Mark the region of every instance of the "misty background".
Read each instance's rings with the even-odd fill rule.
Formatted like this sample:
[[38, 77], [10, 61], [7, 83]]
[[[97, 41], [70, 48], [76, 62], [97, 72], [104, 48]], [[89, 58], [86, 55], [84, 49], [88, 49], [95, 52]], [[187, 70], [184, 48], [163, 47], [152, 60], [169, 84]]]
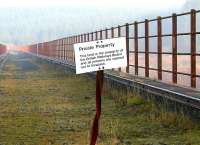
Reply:
[[[98, 6], [98, 5], [91, 6], [71, 5], [67, 6], [55, 5], [37, 7], [13, 6], [8, 6], [0, 7], [0, 43], [9, 44], [19, 44], [17, 45], [29, 44], [47, 41], [53, 40], [73, 35], [90, 32], [111, 27], [114, 26], [121, 25], [128, 22], [130, 23], [136, 21], [144, 20], [146, 18], [155, 18], [159, 15], [162, 16], [166, 16], [170, 15], [175, 12], [180, 13], [190, 11], [191, 8], [200, 9], [200, 0], [186, 0], [183, 6], [179, 7], [172, 7], [167, 9], [159, 10], [160, 9], [150, 10], [152, 9], [146, 10], [145, 8], [137, 9], [127, 5], [114, 7], [112, 3], [105, 6], [103, 5]], [[183, 23], [181, 28], [185, 29], [189, 28], [187, 23], [182, 19]]]

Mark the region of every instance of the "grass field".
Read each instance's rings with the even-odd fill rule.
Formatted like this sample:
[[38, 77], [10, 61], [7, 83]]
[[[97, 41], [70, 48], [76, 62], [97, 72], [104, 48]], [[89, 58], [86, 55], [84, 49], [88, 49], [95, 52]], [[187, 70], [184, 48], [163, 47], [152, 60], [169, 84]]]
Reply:
[[[0, 76], [0, 145], [89, 145], [90, 130], [95, 112], [95, 80], [84, 76], [65, 73], [62, 69], [46, 64], [35, 61], [25, 56], [11, 55], [6, 64], [4, 70]], [[161, 108], [158, 109], [153, 103], [142, 99], [137, 94], [131, 93], [126, 94], [119, 90], [112, 89], [104, 88], [104, 93], [102, 103], [102, 112], [98, 145], [200, 145], [200, 128], [199, 124], [192, 121], [186, 116], [172, 112], [167, 112]]]

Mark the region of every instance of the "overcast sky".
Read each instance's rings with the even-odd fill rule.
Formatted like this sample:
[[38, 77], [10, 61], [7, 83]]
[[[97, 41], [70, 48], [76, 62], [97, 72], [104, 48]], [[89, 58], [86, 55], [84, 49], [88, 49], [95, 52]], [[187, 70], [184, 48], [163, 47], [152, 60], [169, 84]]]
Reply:
[[[172, 12], [180, 12], [185, 5], [188, 0], [5, 0], [0, 0], [0, 17], [1, 21], [0, 26], [0, 42], [9, 43], [22, 44], [29, 43], [33, 43], [41, 41], [46, 41], [59, 38], [81, 33], [86, 33], [91, 31], [95, 31], [96, 29], [100, 29], [126, 23], [127, 22], [132, 22], [136, 20], [142, 20], [145, 18], [150, 18], [155, 17], [159, 15], [171, 15]], [[195, 0], [189, 0], [190, 1], [197, 1]]]
[[182, 6], [183, 6], [186, 1], [187, 0], [1, 0], [1, 7], [13, 6], [20, 7], [24, 6], [25, 7], [29, 6], [33, 7], [54, 6], [61, 6], [65, 5], [66, 6], [73, 5], [77, 5], [89, 7], [93, 6], [98, 7], [108, 7], [112, 6], [125, 7], [139, 8], [139, 9], [143, 8], [146, 10], [157, 10], [168, 9], [173, 7], [178, 8]]

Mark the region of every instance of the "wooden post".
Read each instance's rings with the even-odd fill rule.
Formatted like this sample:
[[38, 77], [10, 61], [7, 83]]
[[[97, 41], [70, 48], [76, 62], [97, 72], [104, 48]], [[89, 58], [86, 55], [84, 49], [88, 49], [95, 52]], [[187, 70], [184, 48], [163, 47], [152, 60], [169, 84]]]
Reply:
[[96, 79], [96, 114], [94, 119], [92, 128], [91, 133], [90, 145], [94, 145], [96, 144], [97, 136], [98, 138], [99, 125], [99, 121], [101, 113], [101, 95], [103, 87], [104, 71], [102, 70], [98, 71], [97, 70]]
[[[90, 145], [95, 145], [97, 140], [99, 129], [99, 121], [101, 113], [101, 95], [103, 87], [104, 71], [102, 70], [98, 71], [97, 70], [96, 79], [96, 114], [94, 119], [92, 128], [91, 133]], [[100, 39], [102, 39], [102, 29], [100, 32]], [[96, 33], [96, 41], [97, 39], [97, 31]]]

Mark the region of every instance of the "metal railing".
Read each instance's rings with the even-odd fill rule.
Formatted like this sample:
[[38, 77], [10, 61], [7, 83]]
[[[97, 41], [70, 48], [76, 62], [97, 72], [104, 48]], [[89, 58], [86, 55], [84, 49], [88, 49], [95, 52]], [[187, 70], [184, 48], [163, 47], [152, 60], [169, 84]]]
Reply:
[[[175, 13], [170, 16], [164, 17], [159, 17], [150, 20], [146, 19], [143, 21], [120, 25], [119, 26], [93, 32], [87, 33], [42, 43], [35, 44], [28, 47], [28, 51], [36, 54], [46, 56], [51, 58], [74, 63], [75, 57], [73, 48], [73, 44], [76, 43], [86, 42], [96, 40], [119, 37], [123, 36], [126, 37], [126, 41], [127, 57], [128, 63], [126, 68], [119, 68], [114, 70], [118, 71], [122, 71], [128, 73], [132, 75], [140, 76], [162, 80], [176, 84], [186, 85], [195, 88], [200, 88], [200, 60], [200, 50], [198, 50], [200, 46], [197, 42], [197, 37], [199, 37], [200, 33], [197, 26], [197, 19], [200, 18], [200, 10], [196, 10], [192, 9], [191, 11], [186, 13], [176, 14]], [[183, 49], [183, 47], [188, 47], [190, 48]], [[189, 27], [188, 31], [185, 30]], [[180, 23], [182, 20], [183, 24]], [[199, 14], [199, 17], [196, 16]]]

